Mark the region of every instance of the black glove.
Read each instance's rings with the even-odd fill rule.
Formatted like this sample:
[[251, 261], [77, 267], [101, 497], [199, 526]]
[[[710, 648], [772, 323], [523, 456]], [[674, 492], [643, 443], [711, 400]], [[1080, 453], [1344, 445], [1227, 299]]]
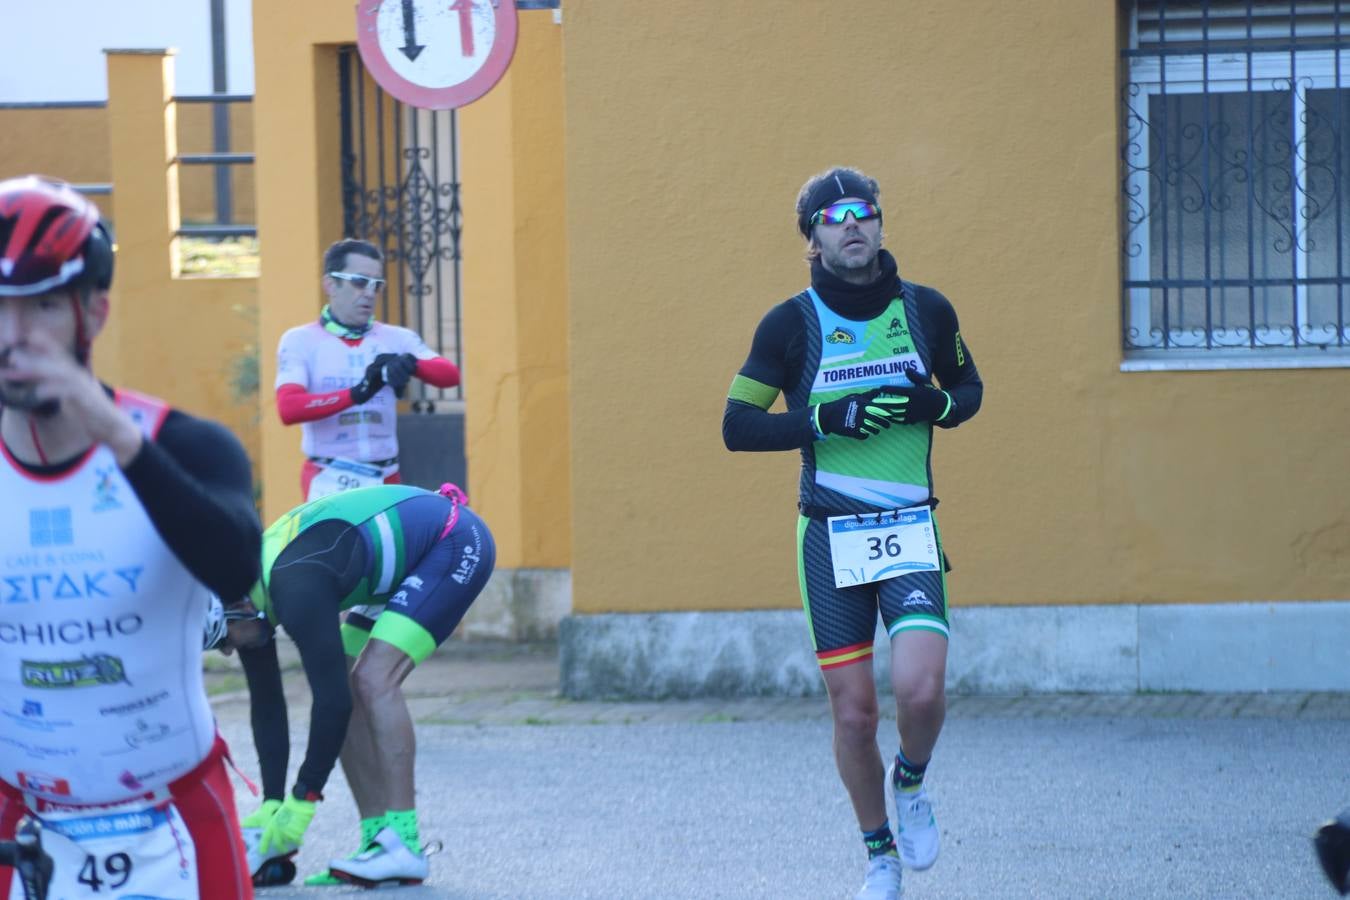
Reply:
[[882, 397], [888, 397], [900, 402], [898, 406], [890, 406], [899, 412], [892, 420], [900, 424], [912, 424], [940, 422], [949, 414], [953, 406], [952, 398], [948, 393], [919, 378], [913, 371], [907, 369], [906, 373], [912, 386], [882, 388]]
[[381, 389], [385, 386], [383, 367], [388, 358], [395, 356], [394, 354], [380, 354], [366, 368], [362, 381], [351, 387], [351, 396], [354, 404], [358, 405], [366, 403]]
[[406, 386], [415, 371], [418, 360], [412, 353], [397, 354], [381, 354], [381, 357], [392, 357], [386, 361], [383, 371], [385, 383], [394, 389], [396, 396], [402, 397]]
[[818, 405], [813, 409], [813, 422], [817, 433], [822, 435], [837, 434], [860, 440], [864, 440], [885, 428], [889, 428], [892, 421], [897, 421], [907, 400], [885, 394], [880, 388], [872, 391], [851, 394], [839, 399]]

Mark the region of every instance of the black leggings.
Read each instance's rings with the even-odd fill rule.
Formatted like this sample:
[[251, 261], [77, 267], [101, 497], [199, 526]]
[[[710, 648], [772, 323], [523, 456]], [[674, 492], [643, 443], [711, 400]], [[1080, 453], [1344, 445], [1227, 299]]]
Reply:
[[[355, 526], [341, 520], [327, 520], [309, 527], [281, 552], [272, 567], [269, 589], [274, 615], [297, 647], [312, 696], [308, 748], [296, 780], [310, 791], [321, 792], [338, 760], [353, 706], [338, 618], [340, 602], [354, 589], [366, 571], [366, 549]], [[255, 698], [251, 709], [265, 797], [283, 796], [289, 753], [289, 742], [285, 703], [259, 703]], [[284, 696], [274, 640], [261, 649], [240, 652], [252, 698]]]

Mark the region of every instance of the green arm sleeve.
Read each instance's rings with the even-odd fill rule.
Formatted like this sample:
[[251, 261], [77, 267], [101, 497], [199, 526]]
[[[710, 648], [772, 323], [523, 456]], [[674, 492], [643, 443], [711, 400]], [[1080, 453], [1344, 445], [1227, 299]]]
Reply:
[[780, 393], [779, 389], [756, 381], [740, 374], [734, 377], [728, 395], [728, 399], [746, 403], [766, 411], [770, 409]]
[[812, 418], [813, 407], [809, 406], [783, 413], [771, 413], [767, 411], [777, 398], [780, 390], [738, 374], [733, 381], [724, 412], [723, 427], [724, 444], [731, 450], [762, 451], [798, 449], [811, 445], [816, 439]]

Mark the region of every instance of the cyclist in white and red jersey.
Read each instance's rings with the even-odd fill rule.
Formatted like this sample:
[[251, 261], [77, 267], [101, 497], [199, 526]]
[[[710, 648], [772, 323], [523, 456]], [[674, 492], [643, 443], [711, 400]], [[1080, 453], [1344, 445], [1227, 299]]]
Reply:
[[[51, 897], [150, 896], [185, 900], [253, 896], [225, 757], [203, 686], [201, 648], [210, 591], [236, 597], [257, 578], [260, 540], [249, 461], [238, 441], [222, 426], [175, 411], [158, 399], [102, 386], [90, 370], [90, 349], [108, 319], [114, 248], [96, 207], [65, 183], [32, 176], [0, 182], [0, 498], [0, 800], [0, 839], [11, 839], [25, 813], [42, 820], [44, 849], [56, 860]], [[23, 895], [10, 869], [0, 868], [0, 900]]]
[[414, 331], [374, 320], [375, 302], [386, 283], [383, 273], [383, 256], [375, 245], [363, 240], [347, 239], [335, 243], [325, 252], [322, 287], [329, 300], [316, 321], [288, 330], [279, 342], [275, 400], [283, 423], [302, 425], [302, 450], [307, 458], [301, 473], [302, 493], [308, 500], [353, 487], [398, 482], [397, 399], [413, 376], [442, 389], [460, 384], [459, 368], [451, 361], [435, 354]]

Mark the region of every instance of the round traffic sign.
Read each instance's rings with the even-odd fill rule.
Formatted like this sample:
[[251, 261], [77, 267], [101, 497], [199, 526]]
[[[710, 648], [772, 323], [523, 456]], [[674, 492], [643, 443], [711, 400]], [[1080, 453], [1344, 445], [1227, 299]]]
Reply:
[[375, 81], [395, 98], [418, 108], [449, 109], [466, 105], [487, 93], [503, 76], [513, 56], [517, 37], [517, 13], [514, 0], [360, 0], [357, 5], [357, 43], [362, 59]]

